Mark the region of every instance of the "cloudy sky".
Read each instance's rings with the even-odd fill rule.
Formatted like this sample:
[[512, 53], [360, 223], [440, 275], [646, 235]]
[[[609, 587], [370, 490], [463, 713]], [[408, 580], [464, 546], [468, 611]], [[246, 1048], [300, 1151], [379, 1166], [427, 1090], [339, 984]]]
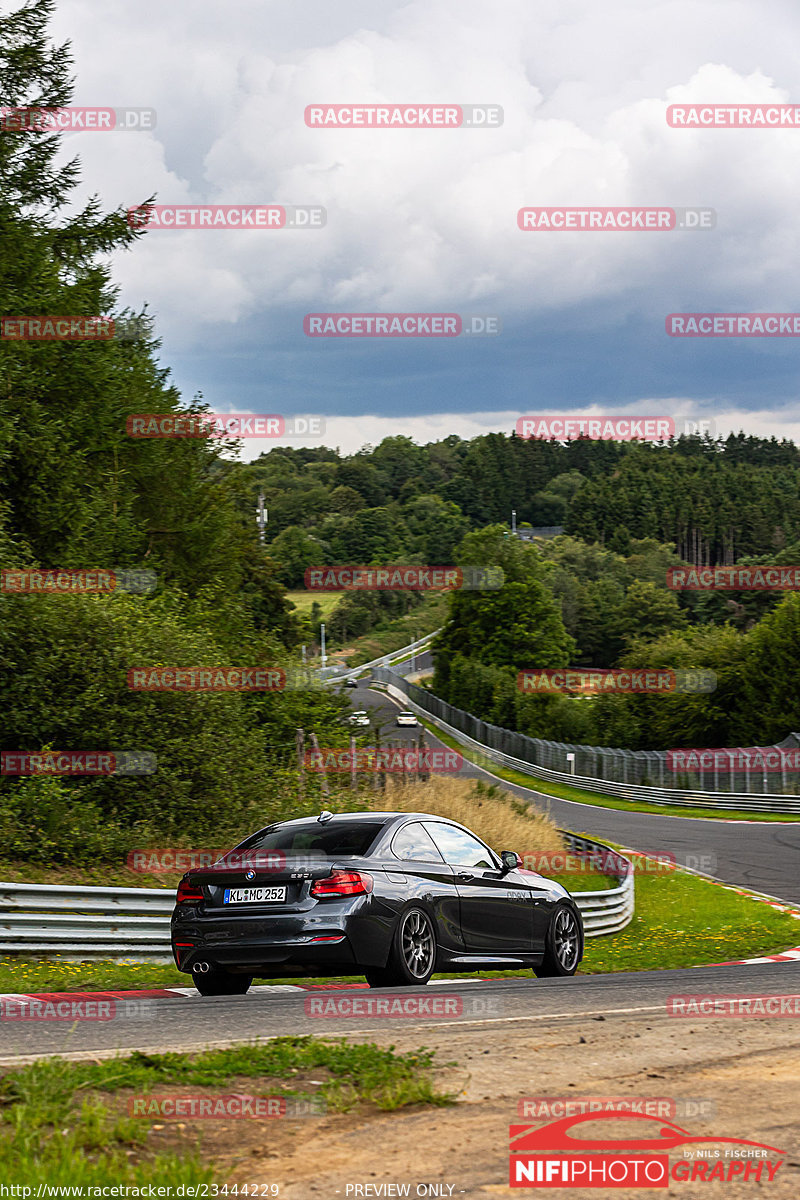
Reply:
[[[132, 205], [155, 193], [160, 204], [303, 204], [325, 206], [328, 223], [317, 230], [153, 230], [113, 262], [125, 304], [148, 304], [163, 342], [161, 356], [188, 402], [197, 391], [219, 412], [320, 413], [328, 420], [325, 442], [352, 451], [396, 432], [423, 440], [512, 428], [525, 413], [667, 414], [716, 421], [718, 428], [799, 437], [797, 338], [670, 339], [663, 323], [670, 312], [800, 312], [797, 267], [800, 236], [800, 129], [673, 129], [665, 118], [670, 103], [800, 103], [799, 18], [794, 0], [561, 0], [545, 4], [530, 0], [428, 0], [415, 4], [392, 0], [232, 0], [225, 6], [205, 0], [98, 5], [96, 0], [61, 0], [52, 33], [73, 43], [79, 105], [152, 106], [159, 116], [153, 133], [74, 133], [64, 137], [64, 151], [81, 156], [85, 193], [96, 192], [107, 208]], [[649, 232], [520, 232], [519, 207], [558, 206], [711, 206], [718, 216], [714, 230]], [[310, 312], [442, 312], [499, 317], [502, 332], [479, 339], [308, 338], [302, 320]], [[382, 103], [500, 104], [503, 125], [478, 129], [314, 129], [303, 122], [307, 104]], [[251, 441], [245, 458], [269, 447]]]

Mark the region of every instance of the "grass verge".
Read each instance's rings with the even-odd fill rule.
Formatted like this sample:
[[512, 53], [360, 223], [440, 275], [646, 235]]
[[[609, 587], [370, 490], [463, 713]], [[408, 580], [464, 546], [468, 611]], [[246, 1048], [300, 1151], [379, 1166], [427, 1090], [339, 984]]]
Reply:
[[[95, 866], [71, 866], [63, 864], [44, 864], [0, 858], [0, 879], [4, 882], [32, 883], [48, 885], [118, 887], [163, 888], [175, 891], [184, 871], [149, 873], [131, 870], [124, 862], [114, 863], [102, 863]], [[228, 847], [221, 846], [221, 852]]]
[[[190, 1055], [174, 1053], [147, 1055], [138, 1052], [108, 1061], [77, 1063], [55, 1058], [5, 1072], [0, 1080], [0, 1168], [4, 1184], [67, 1184], [81, 1186], [209, 1183], [218, 1176], [214, 1162], [203, 1150], [203, 1120], [191, 1119], [170, 1127], [136, 1115], [129, 1102], [146, 1095], [167, 1095], [212, 1098], [233, 1093], [306, 1101], [304, 1116], [343, 1112], [361, 1104], [387, 1111], [418, 1104], [440, 1106], [453, 1102], [454, 1094], [436, 1089], [432, 1077], [433, 1054], [425, 1050], [404, 1055], [369, 1043], [347, 1044], [342, 1040], [293, 1037], [276, 1039], [264, 1045], [248, 1045]], [[229, 1127], [226, 1136], [229, 1147], [245, 1140], [244, 1122], [239, 1121], [236, 1135]], [[270, 1138], [264, 1123], [258, 1122], [256, 1136], [261, 1142]]]
[[800, 941], [800, 921], [789, 912], [780, 911], [763, 902], [680, 870], [661, 874], [640, 874], [635, 877], [636, 910], [631, 924], [618, 934], [588, 940], [582, 973], [676, 969], [748, 958], [775, 953], [797, 946]]

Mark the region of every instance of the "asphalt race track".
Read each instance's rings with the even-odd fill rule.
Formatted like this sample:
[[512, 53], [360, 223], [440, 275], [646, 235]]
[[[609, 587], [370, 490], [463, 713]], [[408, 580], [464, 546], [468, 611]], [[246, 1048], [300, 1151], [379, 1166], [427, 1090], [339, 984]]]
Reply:
[[593, 1020], [659, 1020], [667, 1017], [666, 998], [689, 993], [783, 995], [800, 993], [800, 962], [702, 967], [693, 969], [538, 980], [533, 977], [473, 982], [445, 981], [419, 988], [305, 992], [262, 991], [239, 997], [185, 997], [135, 1001], [144, 1015], [104, 1020], [4, 1021], [0, 1066], [14, 1065], [23, 1056], [39, 1057], [55, 1054], [78, 1057], [109, 1056], [119, 1050], [179, 1051], [239, 1043], [256, 1039], [303, 1034], [323, 1036], [377, 1032], [389, 1024], [385, 1017], [310, 1016], [312, 999], [402, 996], [439, 1000], [455, 996], [462, 1000], [462, 1015], [391, 1019], [391, 1028], [401, 1026], [404, 1032], [442, 1026], [454, 1029], [469, 1022], [476, 1030], [509, 1022], [518, 1027], [538, 1022], [549, 1027], [566, 1022], [584, 1027]]
[[[0, 1067], [53, 1054], [79, 1058], [108, 1057], [120, 1051], [190, 1050], [298, 1034], [375, 1036], [387, 1027], [386, 1016], [364, 1016], [363, 1000], [400, 996], [403, 1000], [439, 1002], [429, 1016], [424, 1008], [387, 1024], [407, 1032], [471, 1026], [477, 1034], [488, 1029], [570, 1026], [585, 1029], [591, 1021], [605, 1020], [629, 1026], [631, 1022], [658, 1022], [668, 1015], [668, 997], [689, 994], [800, 995], [800, 960], [708, 966], [677, 970], [537, 980], [533, 977], [477, 981], [438, 981], [425, 988], [296, 990], [279, 985], [256, 989], [244, 997], [151, 996], [129, 993], [119, 998], [113, 1019], [4, 1020]], [[530, 789], [502, 783], [521, 797], [535, 797], [561, 826], [644, 851], [671, 851], [683, 862], [683, 855], [714, 856], [716, 878], [800, 903], [797, 863], [800, 857], [800, 825], [716, 821], [645, 815], [557, 800]], [[381, 743], [416, 741], [416, 731], [396, 727], [397, 705], [385, 695], [362, 686], [346, 693], [353, 707], [372, 710], [374, 724], [381, 723]], [[333, 997], [340, 1003], [360, 1002], [361, 1012], [322, 1014], [313, 1002]], [[469, 766], [465, 775], [491, 778], [480, 768]], [[443, 744], [426, 732], [427, 744]]]
[[[792, 823], [709, 820], [645, 814], [561, 800], [536, 791], [500, 780], [503, 787], [524, 798], [532, 798], [547, 809], [560, 827], [639, 850], [674, 853], [679, 864], [689, 865], [725, 882], [742, 886], [800, 905], [800, 821]], [[398, 729], [395, 724], [398, 705], [385, 694], [361, 687], [347, 692], [354, 708], [373, 709], [383, 728], [382, 741], [394, 735], [408, 741], [416, 732], [411, 729]], [[467, 777], [495, 778], [481, 768], [468, 764], [462, 773]], [[444, 745], [426, 731], [428, 745]]]

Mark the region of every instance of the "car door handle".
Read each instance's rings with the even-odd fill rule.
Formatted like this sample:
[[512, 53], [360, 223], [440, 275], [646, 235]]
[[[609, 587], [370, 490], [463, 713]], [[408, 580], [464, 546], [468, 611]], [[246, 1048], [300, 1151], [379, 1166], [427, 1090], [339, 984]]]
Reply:
[[456, 873], [456, 879], [460, 881], [467, 881], [471, 880], [475, 878], [474, 874], [468, 872]]

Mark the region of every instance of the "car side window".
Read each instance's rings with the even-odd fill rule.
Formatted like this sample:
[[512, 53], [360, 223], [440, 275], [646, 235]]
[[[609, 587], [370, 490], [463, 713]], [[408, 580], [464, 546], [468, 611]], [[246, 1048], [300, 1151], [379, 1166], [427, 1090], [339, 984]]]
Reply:
[[456, 827], [437, 822], [426, 822], [425, 828], [432, 837], [440, 850], [446, 863], [457, 866], [469, 866], [488, 869], [495, 869], [497, 865], [486, 847], [474, 836]]
[[415, 861], [438, 862], [442, 859], [441, 854], [421, 823], [416, 822], [405, 826], [396, 834], [391, 844], [391, 852], [398, 859], [405, 861]]

